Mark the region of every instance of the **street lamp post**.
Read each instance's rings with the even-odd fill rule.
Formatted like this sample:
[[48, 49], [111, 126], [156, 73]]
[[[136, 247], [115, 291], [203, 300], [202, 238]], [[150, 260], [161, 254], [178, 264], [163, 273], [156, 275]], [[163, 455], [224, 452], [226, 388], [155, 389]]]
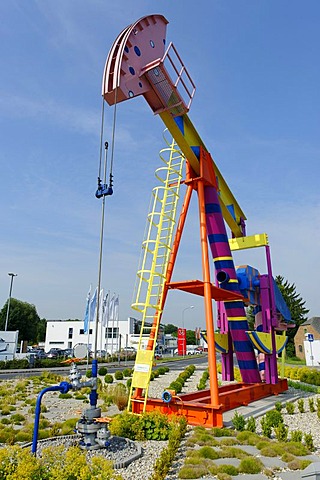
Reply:
[[[187, 307], [182, 310], [182, 328], [184, 332], [185, 327], [184, 326], [184, 312], [189, 309], [193, 309], [195, 307], [192, 305]], [[184, 338], [183, 349], [183, 355], [186, 355], [186, 337]], [[185, 335], [185, 332], [184, 333]]]
[[9, 273], [7, 274], [11, 277], [10, 284], [9, 295], [8, 299], [8, 303], [6, 317], [5, 327], [5, 331], [7, 331], [9, 316], [10, 306], [11, 298], [13, 283], [13, 278], [18, 275], [13, 273]]

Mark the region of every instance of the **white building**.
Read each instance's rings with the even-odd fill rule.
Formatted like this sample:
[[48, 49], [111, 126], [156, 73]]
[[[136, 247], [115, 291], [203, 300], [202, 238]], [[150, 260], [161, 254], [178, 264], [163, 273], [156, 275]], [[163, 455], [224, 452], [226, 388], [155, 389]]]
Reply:
[[[58, 348], [62, 349], [73, 348], [79, 344], [86, 344], [93, 352], [95, 344], [95, 323], [91, 321], [89, 335], [84, 333], [84, 322], [79, 320], [48, 320], [46, 329], [45, 352], [47, 352], [52, 348]], [[104, 327], [100, 322], [98, 325], [97, 350], [104, 350], [110, 354], [115, 353], [125, 347], [134, 347], [137, 351], [140, 337], [140, 328], [141, 322], [131, 316], [126, 320], [120, 320], [117, 322], [110, 322]], [[160, 327], [158, 337], [158, 344], [161, 350], [170, 350], [177, 347], [177, 339], [169, 335], [164, 335]], [[149, 335], [143, 335], [142, 340], [142, 348], [146, 348], [149, 339]]]
[[[45, 347], [46, 353], [52, 348], [58, 348], [62, 349], [73, 348], [79, 344], [87, 344], [92, 351], [94, 349], [95, 341], [95, 333], [96, 327], [94, 322], [90, 322], [90, 329], [89, 334], [84, 332], [84, 322], [79, 320], [47, 320]], [[97, 346], [97, 350], [104, 350], [111, 354], [126, 346], [137, 346], [132, 344], [131, 339], [134, 334], [138, 322], [134, 317], [130, 317], [126, 320], [120, 320], [117, 322], [110, 322], [104, 327], [100, 322], [98, 325]]]

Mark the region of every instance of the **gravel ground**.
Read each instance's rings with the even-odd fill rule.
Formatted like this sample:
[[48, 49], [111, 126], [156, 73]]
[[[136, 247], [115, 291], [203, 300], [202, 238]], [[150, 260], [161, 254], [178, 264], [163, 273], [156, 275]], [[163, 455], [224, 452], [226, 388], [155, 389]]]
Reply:
[[[283, 417], [285, 426], [288, 427], [288, 435], [289, 439], [292, 431], [299, 430], [306, 434], [310, 434], [312, 435], [315, 448], [314, 454], [320, 455], [320, 420], [317, 415], [317, 398], [320, 402], [320, 395], [310, 395], [301, 391], [301, 397], [304, 401], [304, 413], [300, 413], [298, 409], [298, 401], [292, 402], [294, 405], [294, 414], [288, 414], [284, 405], [281, 412]], [[309, 399], [313, 399], [316, 412], [311, 412], [309, 406]], [[257, 433], [262, 433], [260, 425], [260, 419], [257, 420]]]
[[[151, 476], [154, 470], [154, 466], [155, 462], [160, 455], [162, 451], [167, 445], [167, 441], [147, 441], [143, 442], [132, 442], [131, 448], [126, 450], [122, 449], [112, 448], [87, 452], [88, 459], [95, 455], [101, 455], [115, 462], [125, 461], [131, 455], [135, 455], [139, 449], [142, 453], [141, 457], [134, 461], [125, 468], [121, 468], [117, 469], [117, 473], [121, 474], [124, 480], [148, 480]], [[48, 410], [44, 415], [48, 418], [54, 418], [57, 420], [63, 420], [71, 417], [80, 416], [82, 404], [73, 399], [63, 400], [59, 399], [57, 394], [53, 393], [45, 398], [45, 404]], [[157, 377], [154, 381], [150, 383], [149, 392], [150, 397], [160, 398], [164, 390], [179, 375], [180, 371], [170, 371], [163, 376]], [[208, 367], [200, 365], [196, 369], [192, 377], [188, 379], [182, 391], [184, 393], [197, 390], [197, 387], [204, 370]], [[41, 456], [41, 449], [47, 446], [57, 446], [62, 444], [67, 447], [77, 444], [76, 438], [57, 438], [54, 440], [42, 441], [38, 443], [38, 448], [37, 453]], [[106, 414], [111, 415], [118, 413], [116, 406], [111, 406]], [[184, 450], [180, 448], [182, 464], [184, 456]]]
[[[131, 445], [126, 451], [122, 448], [118, 448], [115, 442], [115, 448], [110, 448], [109, 451], [103, 450], [88, 452], [88, 458], [94, 455], [102, 455], [106, 456], [114, 461], [122, 461], [126, 459], [128, 453], [134, 454], [140, 449], [142, 453], [141, 457], [134, 461], [128, 467], [118, 469], [117, 472], [121, 474], [125, 480], [148, 480], [152, 475], [154, 468], [154, 463], [168, 443], [166, 442], [150, 441], [144, 442], [132, 442], [137, 446]], [[289, 438], [291, 431], [298, 430], [312, 434], [315, 447], [315, 454], [320, 454], [320, 421], [317, 416], [317, 412], [310, 412], [308, 399], [313, 397], [316, 410], [317, 408], [317, 397], [320, 401], [320, 395], [311, 395], [300, 391], [299, 393], [304, 400], [305, 413], [300, 413], [298, 409], [298, 400], [294, 402], [295, 410], [293, 415], [287, 414], [284, 407], [282, 413], [285, 425], [289, 428]], [[51, 393], [45, 397], [45, 404], [48, 410], [45, 416], [49, 418], [52, 417], [56, 420], [62, 420], [72, 417], [79, 417], [85, 404], [73, 399], [63, 400], [59, 399], [57, 394]], [[180, 372], [175, 370], [157, 378], [150, 383], [149, 396], [152, 397], [160, 398], [163, 391], [172, 381], [176, 379]], [[182, 442], [166, 480], [174, 480], [178, 479], [178, 472], [184, 462], [186, 451], [186, 439], [192, 432], [192, 427], [189, 427], [185, 438]], [[201, 365], [196, 368], [195, 372], [192, 376], [186, 383], [182, 392], [185, 393], [197, 390], [197, 385], [207, 365]], [[55, 439], [53, 444], [63, 444], [68, 445], [68, 441], [74, 444], [75, 439]], [[106, 412], [109, 416], [119, 412], [114, 405]], [[261, 433], [260, 422], [257, 418], [257, 433]], [[43, 445], [39, 441], [39, 449], [40, 453]]]

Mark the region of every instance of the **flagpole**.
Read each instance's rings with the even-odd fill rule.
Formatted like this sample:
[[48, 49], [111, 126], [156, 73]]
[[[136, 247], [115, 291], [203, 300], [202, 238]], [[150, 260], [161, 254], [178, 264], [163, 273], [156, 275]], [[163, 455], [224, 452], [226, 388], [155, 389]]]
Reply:
[[102, 311], [102, 315], [100, 321], [100, 356], [102, 356], [102, 338], [103, 322], [103, 309]]
[[88, 366], [88, 359], [89, 345], [90, 325], [90, 316], [91, 298], [91, 284], [87, 295], [86, 308], [84, 320], [84, 333], [86, 333], [88, 334], [87, 341], [87, 368]]
[[119, 299], [119, 295], [117, 296], [118, 300], [117, 311], [117, 315], [116, 322], [117, 320], [116, 326], [118, 338], [117, 342], [118, 348], [117, 346], [118, 352], [118, 362], [120, 365], [120, 351], [121, 345], [120, 341], [119, 324], [119, 304], [120, 300]]
[[109, 354], [108, 350], [109, 342], [109, 323], [110, 305], [110, 290], [108, 290], [107, 302], [106, 309], [106, 330], [107, 334], [106, 339], [106, 347], [107, 361], [109, 361]]
[[[111, 357], [113, 357], [114, 345], [114, 304], [113, 304], [112, 321], [112, 336], [111, 353]], [[114, 298], [115, 293], [113, 296], [114, 302], [115, 300], [115, 296]]]
[[87, 359], [86, 370], [88, 369], [90, 353], [89, 352], [90, 329], [90, 325], [91, 307], [91, 298], [89, 301], [89, 320], [88, 324], [87, 341]]

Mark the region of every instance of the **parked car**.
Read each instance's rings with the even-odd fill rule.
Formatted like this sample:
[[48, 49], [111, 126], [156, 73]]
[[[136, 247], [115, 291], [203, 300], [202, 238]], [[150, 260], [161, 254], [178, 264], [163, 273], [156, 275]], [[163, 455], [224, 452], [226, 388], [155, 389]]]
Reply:
[[61, 355], [59, 356], [63, 356], [65, 358], [72, 358], [74, 355], [73, 348], [66, 348], [68, 349], [61, 350]]
[[202, 354], [203, 352], [203, 347], [196, 347], [194, 350], [194, 354]]
[[126, 353], [132, 353], [130, 354], [136, 353], [136, 349], [133, 347], [131, 347], [127, 346], [129, 347], [125, 347], [121, 350]]
[[45, 359], [47, 358], [47, 354], [42, 350], [38, 350], [36, 354], [36, 358], [42, 360], [40, 359]]
[[97, 357], [102, 358], [104, 358], [108, 356], [109, 355], [106, 350], [97, 350]]
[[57, 359], [63, 357], [63, 350], [61, 349], [55, 348], [51, 348], [47, 354], [47, 358], [53, 359]]

